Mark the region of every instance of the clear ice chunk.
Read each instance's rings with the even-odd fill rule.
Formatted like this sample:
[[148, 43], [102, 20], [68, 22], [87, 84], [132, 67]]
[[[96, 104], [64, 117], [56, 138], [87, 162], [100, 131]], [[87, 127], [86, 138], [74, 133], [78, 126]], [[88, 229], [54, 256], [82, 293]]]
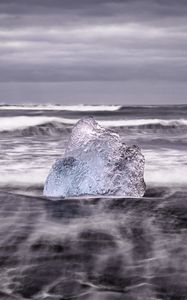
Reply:
[[86, 195], [114, 195], [128, 197], [142, 197], [145, 191], [144, 174], [144, 168], [145, 160], [139, 147], [134, 145], [129, 147], [121, 142], [119, 135], [111, 131], [100, 126], [92, 117], [80, 119], [73, 128], [68, 145], [63, 158], [56, 161], [52, 167], [45, 183], [44, 190], [44, 195], [51, 197], [66, 197]]

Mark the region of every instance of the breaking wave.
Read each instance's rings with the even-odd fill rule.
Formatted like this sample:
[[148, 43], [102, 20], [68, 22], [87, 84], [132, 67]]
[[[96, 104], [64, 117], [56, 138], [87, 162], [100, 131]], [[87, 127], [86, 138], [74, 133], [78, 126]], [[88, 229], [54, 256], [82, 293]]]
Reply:
[[[73, 125], [79, 120], [77, 119], [72, 119], [55, 117], [39, 116], [35, 117], [23, 116], [18, 116], [16, 117], [6, 117], [0, 118], [0, 134], [13, 135], [31, 136], [36, 135], [52, 135], [59, 134], [63, 132], [68, 133]], [[187, 119], [173, 119], [169, 120], [159, 119], [131, 119], [129, 120], [100, 120], [99, 123], [103, 126], [112, 128], [114, 127], [123, 128], [146, 129], [158, 129], [162, 130], [171, 129], [184, 129], [187, 125]]]
[[173, 119], [169, 120], [159, 119], [132, 119], [130, 120], [117, 120], [101, 121], [100, 123], [105, 126], [110, 127], [132, 127], [139, 128], [137, 127], [143, 128], [141, 127], [148, 128], [157, 128], [174, 127], [172, 128], [178, 127], [182, 127], [187, 126], [187, 120], [183, 119]]
[[2, 105], [4, 104], [0, 105], [0, 109], [7, 110], [48, 110], [67, 111], [71, 111], [88, 112], [95, 111], [93, 112], [100, 111], [118, 111], [122, 107], [118, 105], [82, 105], [84, 104], [78, 105], [53, 105], [49, 104], [43, 105]]
[[72, 125], [78, 120], [60, 118], [50, 117], [33, 117], [23, 116], [19, 116], [17, 117], [13, 117], [7, 118], [5, 117], [0, 119], [0, 134], [11, 135], [33, 136], [34, 135], [52, 135], [68, 131], [68, 126], [66, 125]]

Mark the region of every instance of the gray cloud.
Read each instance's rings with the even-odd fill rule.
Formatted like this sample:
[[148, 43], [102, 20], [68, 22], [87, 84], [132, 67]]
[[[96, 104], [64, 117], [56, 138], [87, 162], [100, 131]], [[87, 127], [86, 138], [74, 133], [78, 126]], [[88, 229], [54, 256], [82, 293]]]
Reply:
[[67, 0], [0, 0], [0, 82], [71, 82], [76, 81], [80, 82], [111, 81], [116, 82], [120, 81], [129, 82], [156, 82], [161, 83], [165, 82], [167, 86], [183, 83], [187, 80], [187, 0], [167, 0], [163, 1], [158, 0]]

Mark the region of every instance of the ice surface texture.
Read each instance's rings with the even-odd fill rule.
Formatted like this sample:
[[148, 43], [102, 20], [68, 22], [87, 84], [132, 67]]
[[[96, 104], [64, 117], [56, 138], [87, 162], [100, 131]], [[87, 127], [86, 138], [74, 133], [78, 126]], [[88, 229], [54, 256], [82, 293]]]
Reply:
[[83, 118], [73, 128], [69, 142], [63, 158], [56, 161], [51, 170], [46, 180], [44, 188], [44, 195], [52, 197], [64, 197], [86, 195], [115, 195], [129, 197], [143, 197], [145, 190], [145, 185], [143, 176], [144, 172], [144, 166], [145, 160], [138, 146], [133, 145], [129, 147], [120, 141], [120, 137], [116, 134], [102, 127], [92, 118]]

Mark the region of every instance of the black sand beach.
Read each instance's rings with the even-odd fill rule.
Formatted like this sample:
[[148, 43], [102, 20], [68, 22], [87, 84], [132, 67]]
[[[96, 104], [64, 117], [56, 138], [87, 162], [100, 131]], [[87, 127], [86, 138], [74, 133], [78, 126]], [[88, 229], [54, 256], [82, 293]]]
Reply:
[[0, 193], [0, 212], [1, 222], [0, 233], [1, 237], [0, 256], [0, 299], [45, 299], [49, 300], [76, 299], [97, 300], [122, 299], [135, 300], [158, 299], [185, 300], [187, 293], [187, 234], [186, 230], [187, 222], [186, 218], [187, 212], [186, 191], [181, 191], [168, 196], [164, 195], [147, 197], [141, 199], [89, 198], [51, 200], [41, 197], [33, 197], [17, 195], [9, 193]]

